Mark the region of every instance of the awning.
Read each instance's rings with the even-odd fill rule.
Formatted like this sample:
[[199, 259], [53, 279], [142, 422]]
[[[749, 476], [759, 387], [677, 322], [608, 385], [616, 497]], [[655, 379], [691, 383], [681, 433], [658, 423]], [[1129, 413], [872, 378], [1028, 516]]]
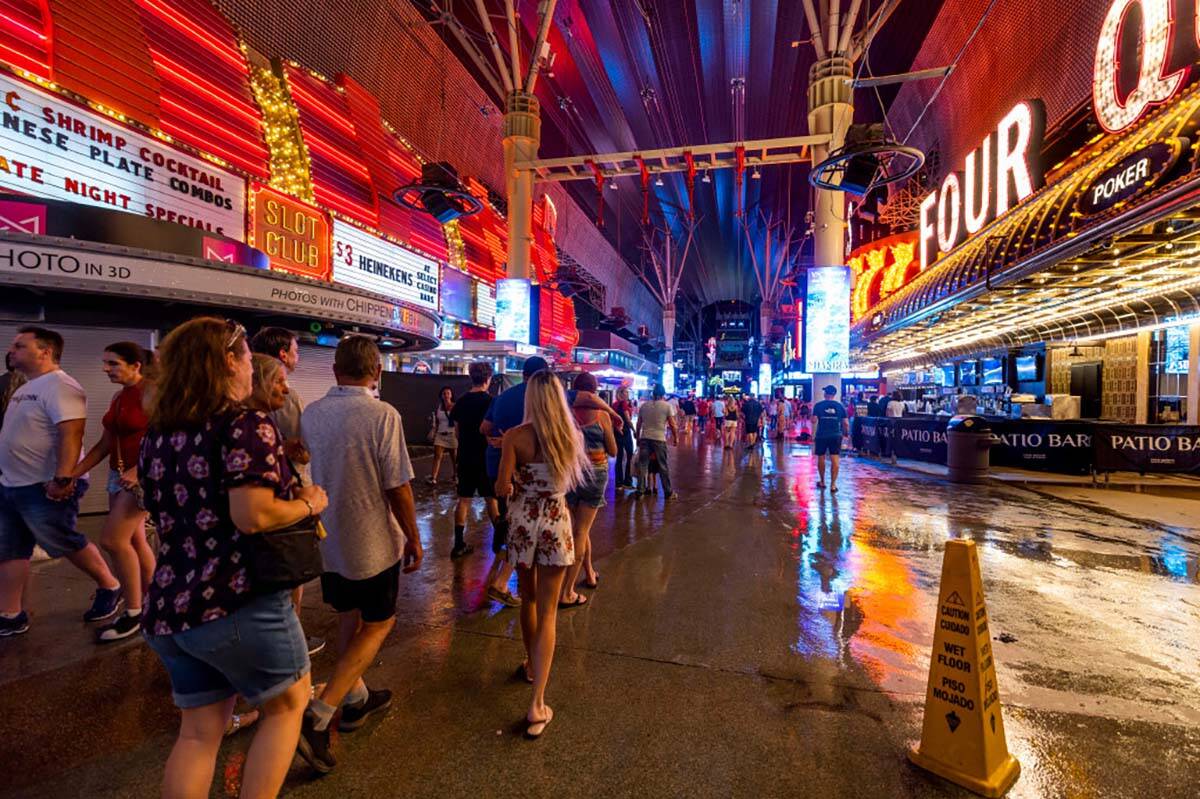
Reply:
[[36, 236], [0, 230], [0, 284], [26, 288], [154, 299], [224, 308], [255, 310], [312, 321], [341, 323], [397, 340], [395, 351], [430, 350], [438, 344], [440, 319], [435, 313], [372, 293], [271, 271], [191, 257], [64, 238]]

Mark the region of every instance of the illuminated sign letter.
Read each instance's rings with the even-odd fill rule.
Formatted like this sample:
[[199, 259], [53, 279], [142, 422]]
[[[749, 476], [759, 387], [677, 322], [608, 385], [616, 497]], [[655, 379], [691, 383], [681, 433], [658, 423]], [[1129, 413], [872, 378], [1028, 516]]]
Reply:
[[980, 230], [991, 217], [992, 205], [992, 171], [993, 167], [992, 148], [993, 137], [989, 135], [984, 140], [981, 146], [966, 156], [965, 164], [963, 192], [964, 204], [963, 216], [966, 232], [969, 236]]
[[919, 233], [920, 241], [921, 269], [924, 270], [934, 259], [937, 253], [936, 242], [936, 230], [934, 217], [938, 203], [938, 192], [932, 192], [921, 201], [920, 208], [920, 229]]
[[1031, 144], [1040, 148], [1045, 121], [1044, 110], [1038, 102], [1026, 101], [1017, 104], [1002, 120], [997, 129], [997, 154], [995, 175], [996, 185], [996, 217], [1003, 215], [1010, 208], [1030, 196], [1042, 183], [1040, 160]]
[[949, 252], [960, 242], [962, 228], [961, 223], [962, 195], [959, 178], [956, 173], [951, 172], [946, 175], [942, 183], [938, 205], [938, 217], [937, 234], [939, 249], [943, 252]]
[[[1096, 50], [1093, 79], [1093, 92], [1095, 112], [1102, 127], [1110, 133], [1121, 132], [1133, 124], [1151, 106], [1165, 102], [1182, 86], [1186, 73], [1186, 67], [1165, 75], [1174, 27], [1172, 15], [1172, 0], [1114, 0], [1103, 22]], [[1134, 5], [1140, 6], [1141, 29], [1138, 33], [1140, 56], [1136, 87], [1123, 99], [1118, 84], [1126, 19]]]

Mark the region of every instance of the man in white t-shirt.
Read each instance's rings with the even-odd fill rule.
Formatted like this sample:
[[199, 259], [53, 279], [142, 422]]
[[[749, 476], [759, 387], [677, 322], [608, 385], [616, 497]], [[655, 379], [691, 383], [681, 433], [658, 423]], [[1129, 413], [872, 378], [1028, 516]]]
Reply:
[[92, 607], [84, 615], [84, 621], [99, 621], [117, 614], [121, 589], [96, 546], [75, 529], [81, 496], [87, 489], [87, 475], [77, 479], [70, 476], [79, 461], [86, 420], [86, 397], [81, 385], [59, 368], [64, 341], [58, 332], [33, 326], [20, 329], [8, 352], [14, 368], [25, 376], [27, 382], [13, 394], [0, 429], [0, 638], [27, 632], [29, 619], [23, 608], [23, 595], [35, 543], [53, 558], [65, 557], [98, 583]]
[[663, 399], [664, 391], [662, 385], [656, 385], [652, 392], [652, 399], [641, 406], [638, 412], [636, 436], [638, 442], [637, 467], [640, 488], [636, 493], [639, 497], [648, 494], [648, 476], [651, 454], [657, 462], [665, 499], [672, 499], [676, 496], [672, 488], [667, 450], [668, 430], [673, 444], [678, 445], [678, 432], [675, 414], [670, 404]]

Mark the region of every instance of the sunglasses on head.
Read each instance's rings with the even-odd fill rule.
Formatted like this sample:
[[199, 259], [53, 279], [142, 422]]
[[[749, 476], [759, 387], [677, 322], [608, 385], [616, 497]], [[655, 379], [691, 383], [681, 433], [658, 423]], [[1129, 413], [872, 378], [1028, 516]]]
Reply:
[[230, 333], [225, 349], [232, 349], [234, 345], [239, 339], [246, 337], [246, 330], [243, 325], [233, 320], [226, 319], [225, 324], [227, 329]]

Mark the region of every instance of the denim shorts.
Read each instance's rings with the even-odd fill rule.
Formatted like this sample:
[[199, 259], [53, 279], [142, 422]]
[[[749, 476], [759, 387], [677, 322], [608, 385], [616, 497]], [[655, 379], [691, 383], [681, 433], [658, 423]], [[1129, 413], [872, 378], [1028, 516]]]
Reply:
[[281, 694], [310, 672], [310, 664], [305, 637], [291, 602], [289, 590], [258, 596], [231, 614], [180, 633], [159, 636], [145, 635], [149, 645], [161, 659], [169, 675], [175, 704], [183, 709], [206, 706], [240, 694], [250, 705], [257, 706]]
[[80, 497], [87, 491], [88, 483], [87, 479], [78, 479], [73, 497], [57, 502], [46, 497], [44, 484], [13, 487], [0, 486], [0, 561], [30, 559], [36, 543], [52, 558], [62, 557], [80, 551], [87, 546], [87, 539], [76, 530]]
[[605, 492], [608, 482], [608, 466], [607, 461], [604, 465], [594, 464], [584, 483], [566, 495], [568, 505], [573, 506], [579, 504], [594, 508], [602, 508], [605, 504]]

